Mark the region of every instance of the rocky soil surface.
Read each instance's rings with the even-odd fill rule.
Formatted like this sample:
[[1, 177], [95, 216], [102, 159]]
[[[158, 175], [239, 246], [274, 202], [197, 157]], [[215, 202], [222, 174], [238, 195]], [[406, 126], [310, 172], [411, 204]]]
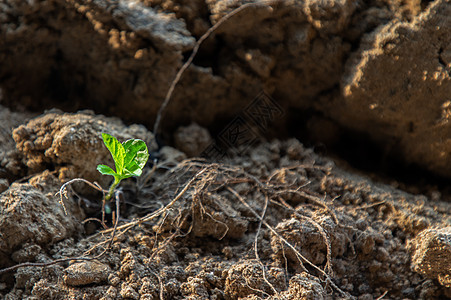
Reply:
[[[0, 297], [7, 299], [388, 299], [451, 299], [451, 64], [451, 3], [447, 0], [298, 1], [280, 0], [265, 1], [181, 0], [46, 0], [40, 1], [0, 0]], [[102, 194], [81, 181], [60, 190], [64, 183], [79, 177], [107, 188], [110, 180], [96, 171], [97, 164], [114, 165], [100, 135], [104, 131], [122, 140], [138, 137], [146, 142], [152, 155], [141, 177], [128, 179], [121, 184], [120, 205], [107, 203], [114, 213], [102, 212]], [[395, 158], [400, 174], [409, 175], [411, 165], [421, 171], [415, 185], [382, 173], [374, 173], [335, 155], [334, 150], [373, 165], [388, 164]], [[151, 130], [171, 82], [209, 28], [216, 25], [179, 81], [164, 113], [157, 137]], [[113, 229], [119, 212], [118, 227]]]
[[[450, 196], [432, 188], [427, 195], [412, 194], [344, 170], [325, 157], [319, 156], [295, 139], [267, 142], [253, 147], [239, 148], [216, 161], [188, 159], [185, 152], [166, 146], [159, 151], [159, 162], [146, 167], [143, 177], [126, 181], [122, 186], [123, 194], [119, 225], [110, 248], [94, 261], [85, 259], [101, 254], [111, 239], [111, 218], [107, 215], [105, 230], [93, 219], [101, 217], [101, 194], [91, 191], [89, 186], [77, 186], [68, 193], [69, 199], [56, 195], [62, 184], [70, 179], [81, 176], [102, 183], [106, 188], [108, 182], [94, 169], [97, 163], [109, 161], [107, 149], [102, 146], [100, 133], [106, 131], [125, 139], [131, 136], [143, 138], [149, 145], [155, 144], [153, 135], [142, 126], [134, 125], [126, 126], [118, 119], [96, 115], [89, 111], [73, 114], [51, 111], [16, 127], [11, 133], [16, 145], [8, 143], [2, 151], [9, 154], [8, 159], [2, 161], [2, 171], [7, 174], [12, 165], [29, 175], [10, 183], [7, 178], [0, 199], [0, 248], [2, 268], [28, 262], [50, 263], [54, 260], [71, 257], [85, 257], [47, 266], [26, 265], [2, 274], [0, 292], [5, 299], [309, 299], [376, 299], [383, 296], [387, 299], [437, 299], [451, 296], [451, 231]], [[177, 140], [195, 152], [193, 138], [206, 136], [206, 130], [197, 125], [177, 130]], [[3, 109], [13, 123], [15, 114]], [[61, 199], [67, 210], [65, 215]]]

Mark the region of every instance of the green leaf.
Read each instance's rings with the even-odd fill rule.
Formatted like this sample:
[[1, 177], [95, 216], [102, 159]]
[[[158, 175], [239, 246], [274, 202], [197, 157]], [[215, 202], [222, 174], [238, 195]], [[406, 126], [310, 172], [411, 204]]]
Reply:
[[122, 143], [125, 151], [124, 166], [124, 173], [127, 177], [136, 176], [140, 176], [145, 165], [149, 157], [148, 150], [147, 146], [146, 146], [145, 142], [139, 139], [131, 139]]
[[117, 173], [108, 166], [104, 165], [99, 165], [98, 164], [97, 169], [101, 174], [106, 175], [111, 175], [116, 177], [117, 175]]
[[106, 147], [107, 147], [111, 154], [115, 163], [116, 171], [117, 175], [122, 175], [124, 170], [124, 165], [125, 151], [123, 145], [114, 137], [108, 134], [104, 133], [102, 133], [102, 138]]
[[114, 187], [123, 179], [135, 176], [140, 176], [145, 165], [149, 157], [148, 149], [144, 141], [137, 139], [131, 139], [126, 141], [121, 144], [119, 142], [116, 138], [106, 133], [102, 133], [103, 140], [106, 146], [109, 150], [114, 160], [116, 168], [116, 172], [106, 165], [98, 165], [97, 169], [101, 174], [114, 176], [115, 180]]

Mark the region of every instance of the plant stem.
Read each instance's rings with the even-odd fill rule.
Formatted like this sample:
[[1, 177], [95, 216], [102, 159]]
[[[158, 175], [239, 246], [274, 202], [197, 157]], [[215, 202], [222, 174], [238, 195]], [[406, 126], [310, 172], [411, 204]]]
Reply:
[[105, 197], [105, 201], [109, 201], [112, 197], [114, 193], [115, 189], [120, 182], [122, 180], [115, 178], [114, 182], [111, 185], [108, 192]]

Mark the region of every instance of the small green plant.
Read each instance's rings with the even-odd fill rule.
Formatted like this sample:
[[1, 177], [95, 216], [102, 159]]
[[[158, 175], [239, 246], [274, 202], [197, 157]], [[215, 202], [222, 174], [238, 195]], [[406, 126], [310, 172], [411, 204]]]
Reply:
[[110, 187], [108, 192], [105, 196], [105, 201], [109, 201], [113, 195], [116, 188], [122, 180], [134, 176], [140, 176], [145, 165], [149, 157], [148, 149], [144, 141], [137, 139], [131, 139], [121, 143], [114, 137], [106, 133], [102, 133], [102, 138], [106, 147], [108, 148], [113, 158], [115, 165], [115, 171], [108, 166], [99, 164], [96, 169], [103, 175], [110, 175], [114, 177], [114, 180]]

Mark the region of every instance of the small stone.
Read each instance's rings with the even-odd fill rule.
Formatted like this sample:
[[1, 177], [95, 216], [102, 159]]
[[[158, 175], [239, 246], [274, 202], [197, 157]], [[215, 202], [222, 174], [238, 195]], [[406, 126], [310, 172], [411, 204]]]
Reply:
[[120, 294], [123, 298], [130, 299], [139, 299], [139, 294], [130, 286], [125, 283], [124, 282], [121, 288]]
[[195, 123], [192, 123], [191, 125], [184, 127], [179, 127], [174, 135], [174, 138], [176, 147], [185, 153], [189, 157], [199, 156], [212, 142], [212, 139], [208, 130], [202, 127]]
[[83, 262], [77, 263], [71, 265], [64, 270], [65, 275], [63, 277], [65, 283], [70, 286], [81, 286], [96, 283], [106, 282], [108, 278], [110, 272], [110, 268], [105, 264], [95, 261], [87, 261]]
[[114, 287], [110, 286], [103, 297], [100, 299], [103, 300], [116, 299], [117, 297], [117, 289]]
[[288, 291], [292, 298], [290, 299], [316, 299], [321, 300], [326, 298], [326, 293], [320, 282], [318, 278], [304, 272], [294, 276], [290, 279], [289, 283], [289, 287]]
[[451, 227], [447, 227], [440, 229], [430, 229], [422, 231], [414, 240], [413, 243], [414, 250], [412, 258], [412, 266], [415, 271], [431, 279], [437, 279], [444, 287], [451, 288], [451, 280], [448, 279], [451, 277]]
[[117, 286], [120, 282], [120, 278], [117, 276], [113, 274], [110, 274], [108, 278], [108, 282], [113, 286]]

